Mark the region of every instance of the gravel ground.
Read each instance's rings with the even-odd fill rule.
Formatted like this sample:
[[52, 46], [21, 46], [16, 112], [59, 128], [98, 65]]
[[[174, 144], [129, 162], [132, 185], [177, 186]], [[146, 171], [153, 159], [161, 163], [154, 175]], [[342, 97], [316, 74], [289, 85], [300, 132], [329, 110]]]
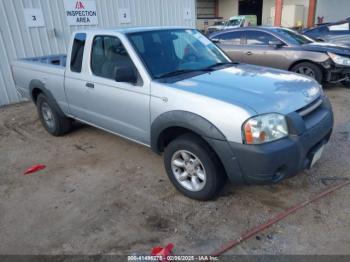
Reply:
[[[47, 134], [40, 124], [33, 103], [24, 103], [0, 108], [0, 254], [149, 254], [151, 247], [171, 242], [175, 244], [174, 254], [198, 254], [209, 253], [228, 241], [234, 239], [250, 228], [265, 221], [277, 213], [342, 180], [326, 180], [331, 177], [337, 179], [350, 178], [350, 89], [332, 87], [327, 90], [335, 111], [335, 124], [334, 133], [321, 161], [311, 170], [275, 185], [267, 186], [248, 186], [240, 187], [228, 185], [215, 201], [199, 202], [186, 198], [176, 191], [166, 177], [161, 157], [154, 154], [149, 149], [91, 127], [81, 126], [67, 136], [56, 138]], [[229, 254], [350, 254], [350, 188], [346, 187], [306, 207], [232, 250]], [[23, 172], [28, 166], [41, 162], [48, 167], [40, 172], [24, 176]]]

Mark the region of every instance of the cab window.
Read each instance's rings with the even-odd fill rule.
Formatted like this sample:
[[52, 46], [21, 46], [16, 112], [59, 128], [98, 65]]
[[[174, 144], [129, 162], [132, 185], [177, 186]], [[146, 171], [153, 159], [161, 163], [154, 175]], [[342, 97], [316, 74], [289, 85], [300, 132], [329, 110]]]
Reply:
[[123, 68], [133, 68], [136, 73], [136, 69], [133, 64], [133, 63], [121, 41], [117, 37], [111, 36], [96, 36], [93, 41], [91, 57], [91, 69], [94, 75], [106, 78], [115, 80], [118, 69]]
[[82, 65], [84, 50], [86, 39], [86, 34], [84, 33], [79, 33], [75, 35], [72, 49], [70, 67], [71, 71], [74, 72], [80, 73], [82, 68]]

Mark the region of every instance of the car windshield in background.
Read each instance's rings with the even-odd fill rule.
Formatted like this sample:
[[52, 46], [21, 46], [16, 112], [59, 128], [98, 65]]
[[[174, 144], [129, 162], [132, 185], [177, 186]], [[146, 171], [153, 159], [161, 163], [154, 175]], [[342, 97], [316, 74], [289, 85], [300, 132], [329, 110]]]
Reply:
[[308, 37], [298, 33], [292, 30], [288, 29], [278, 28], [273, 29], [274, 32], [279, 34], [282, 37], [289, 43], [291, 44], [298, 45], [309, 44], [315, 42], [314, 40]]
[[178, 75], [190, 72], [203, 70], [212, 67], [217, 64], [227, 64], [231, 61], [209, 40], [196, 30], [184, 29], [175, 29], [173, 30], [166, 30], [142, 32], [129, 34], [128, 36], [132, 44], [139, 54], [153, 78], [160, 78]]
[[236, 26], [240, 25], [242, 20], [238, 19], [234, 19], [230, 20], [226, 22], [226, 26]]
[[222, 26], [225, 25], [226, 22], [222, 21], [218, 22], [216, 22], [215, 21], [214, 26], [218, 26], [218, 25]]

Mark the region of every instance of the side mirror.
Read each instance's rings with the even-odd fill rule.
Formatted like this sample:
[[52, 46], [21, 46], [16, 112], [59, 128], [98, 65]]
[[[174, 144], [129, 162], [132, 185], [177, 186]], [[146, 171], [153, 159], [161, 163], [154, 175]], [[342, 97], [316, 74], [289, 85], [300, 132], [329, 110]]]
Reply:
[[280, 48], [285, 45], [284, 44], [282, 41], [278, 40], [272, 40], [274, 41], [269, 41], [269, 45], [274, 47], [276, 48]]
[[138, 78], [136, 74], [135, 73], [134, 69], [131, 67], [121, 67], [116, 70], [116, 75], [115, 80], [118, 82], [122, 82], [134, 84], [137, 83]]
[[214, 38], [213, 38], [210, 40], [214, 43], [220, 43], [220, 39]]

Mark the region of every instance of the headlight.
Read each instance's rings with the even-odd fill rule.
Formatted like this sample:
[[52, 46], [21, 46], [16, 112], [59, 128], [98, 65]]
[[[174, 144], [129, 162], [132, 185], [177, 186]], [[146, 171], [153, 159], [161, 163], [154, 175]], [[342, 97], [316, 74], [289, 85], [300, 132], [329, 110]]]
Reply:
[[286, 120], [284, 116], [280, 114], [274, 113], [270, 113], [272, 114], [268, 114], [256, 116], [247, 120], [243, 125], [242, 131], [244, 140], [246, 144], [260, 144], [277, 140], [288, 136], [288, 129]]
[[335, 63], [339, 65], [348, 66], [350, 66], [350, 58], [338, 55], [337, 55], [333, 53], [328, 52], [328, 54], [333, 61]]

